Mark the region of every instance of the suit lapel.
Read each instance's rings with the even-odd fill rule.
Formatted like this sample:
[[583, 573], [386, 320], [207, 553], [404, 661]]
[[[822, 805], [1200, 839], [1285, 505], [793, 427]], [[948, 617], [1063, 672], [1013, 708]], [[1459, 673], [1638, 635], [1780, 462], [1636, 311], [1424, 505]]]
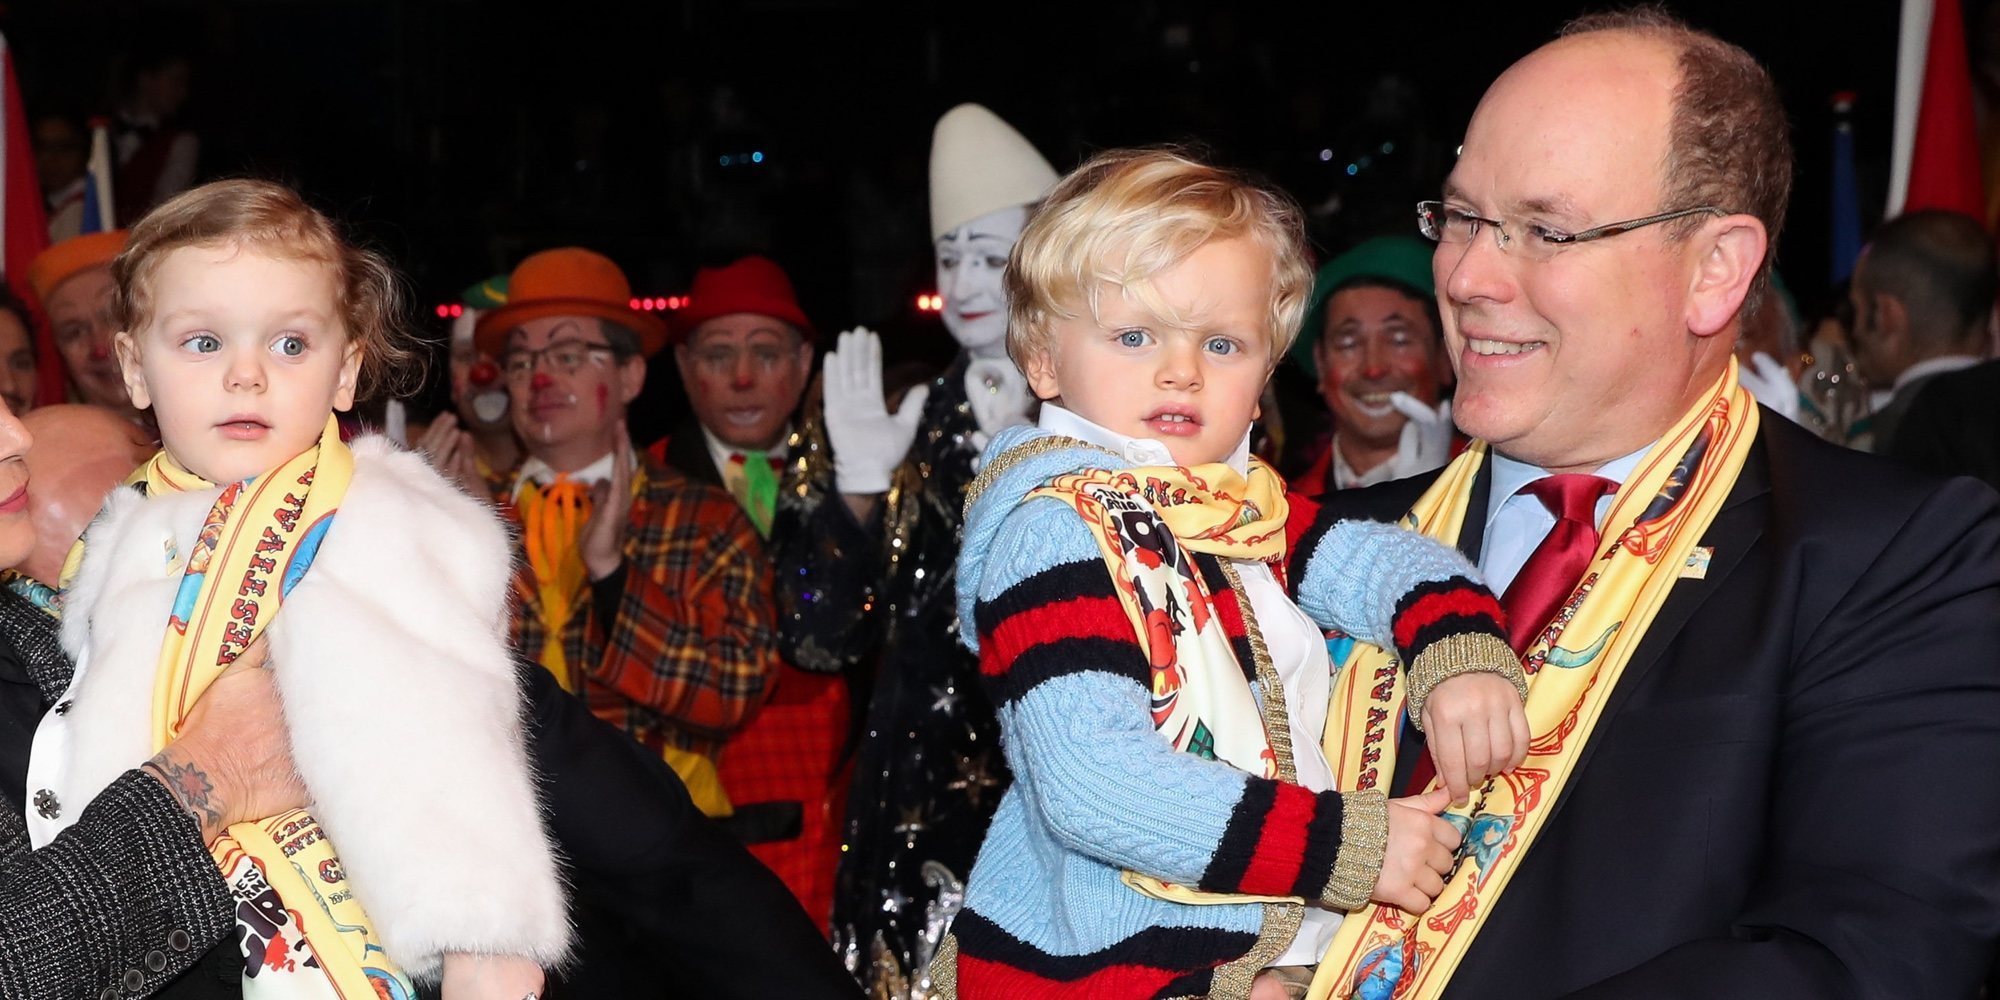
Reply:
[[[1579, 754], [1575, 774], [1587, 774], [1588, 765], [1611, 725], [1692, 618], [1723, 585], [1762, 536], [1766, 519], [1763, 499], [1769, 492], [1768, 436], [1760, 433], [1727, 499], [1699, 543], [1712, 549], [1711, 561], [1703, 579], [1678, 582], [1654, 618], [1610, 693], [1595, 728]], [[1550, 809], [1549, 823], [1562, 811], [1575, 784], [1573, 779]]]
[[1483, 462], [1475, 477], [1457, 544], [1460, 551], [1477, 566], [1482, 553], [1487, 514], [1492, 488], [1492, 466], [1490, 450], [1487, 461]]

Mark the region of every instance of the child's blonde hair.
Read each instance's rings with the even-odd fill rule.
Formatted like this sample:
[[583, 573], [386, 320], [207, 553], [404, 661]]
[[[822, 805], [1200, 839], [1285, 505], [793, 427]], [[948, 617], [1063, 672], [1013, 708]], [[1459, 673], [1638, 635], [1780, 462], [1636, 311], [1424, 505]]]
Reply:
[[1063, 178], [1032, 216], [1012, 251], [1005, 274], [1009, 301], [1008, 355], [1020, 366], [1049, 346], [1055, 320], [1077, 318], [1076, 304], [1082, 301], [1096, 318], [1101, 287], [1110, 283], [1170, 323], [1178, 319], [1152, 292], [1149, 279], [1183, 261], [1210, 241], [1246, 237], [1269, 252], [1273, 292], [1265, 324], [1274, 366], [1295, 338], [1313, 284], [1299, 207], [1287, 194], [1254, 182], [1238, 172], [1202, 163], [1176, 148], [1112, 149], [1098, 154]]
[[336, 308], [348, 339], [361, 349], [357, 399], [414, 388], [423, 378], [422, 351], [402, 320], [403, 292], [393, 268], [381, 254], [348, 243], [334, 224], [289, 187], [266, 181], [239, 179], [208, 183], [178, 195], [153, 209], [132, 227], [126, 246], [111, 265], [116, 286], [112, 315], [121, 330], [136, 333], [150, 318], [153, 273], [175, 249], [233, 244], [281, 259], [302, 259], [320, 262], [333, 270]]

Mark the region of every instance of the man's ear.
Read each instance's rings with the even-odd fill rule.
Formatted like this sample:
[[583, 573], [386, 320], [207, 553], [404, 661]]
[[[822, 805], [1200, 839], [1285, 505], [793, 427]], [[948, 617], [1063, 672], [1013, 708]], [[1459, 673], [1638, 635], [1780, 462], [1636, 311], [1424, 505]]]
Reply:
[[1690, 237], [1698, 256], [1691, 284], [1686, 318], [1689, 330], [1697, 336], [1708, 337], [1730, 328], [1764, 262], [1768, 238], [1762, 222], [1751, 215], [1735, 214], [1712, 220]]
[[135, 338], [128, 331], [119, 331], [114, 334], [114, 350], [121, 368], [121, 377], [134, 407], [142, 410], [150, 407], [150, 397], [140, 363], [139, 351]]
[[1039, 347], [1029, 351], [1022, 368], [1031, 388], [1039, 400], [1057, 400], [1061, 394], [1060, 384], [1051, 350], [1045, 347]]
[[1909, 345], [1911, 330], [1911, 321], [1907, 304], [1897, 295], [1887, 292], [1874, 292], [1871, 297], [1871, 308], [1874, 321], [1871, 326], [1870, 334], [1879, 345], [1878, 354], [1896, 356], [1905, 351]]
[[618, 370], [618, 378], [621, 403], [628, 405], [633, 401], [643, 388], [647, 369], [646, 359], [642, 356], [634, 355], [621, 364]]
[[349, 411], [354, 404], [358, 383], [358, 372], [362, 357], [361, 345], [357, 342], [350, 341], [346, 347], [333, 401], [334, 408], [338, 411]]

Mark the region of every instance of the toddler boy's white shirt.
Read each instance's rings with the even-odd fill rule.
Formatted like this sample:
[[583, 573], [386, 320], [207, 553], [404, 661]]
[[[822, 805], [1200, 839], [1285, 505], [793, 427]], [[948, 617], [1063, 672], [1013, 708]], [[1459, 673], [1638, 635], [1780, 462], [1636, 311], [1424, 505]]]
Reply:
[[[1292, 740], [1297, 784], [1321, 793], [1334, 787], [1333, 776], [1321, 748], [1330, 697], [1331, 664], [1322, 632], [1289, 596], [1266, 564], [1252, 560], [1230, 560], [1240, 578], [1273, 665], [1281, 683]], [[1044, 402], [1038, 423], [1042, 429], [1076, 438], [1123, 455], [1131, 463], [1145, 465], [1177, 465], [1162, 441], [1130, 438], [1098, 425], [1056, 404]], [[1315, 965], [1330, 943], [1343, 915], [1308, 905], [1301, 928], [1287, 949], [1268, 965]], [[1226, 463], [1240, 473], [1248, 473], [1248, 433]]]

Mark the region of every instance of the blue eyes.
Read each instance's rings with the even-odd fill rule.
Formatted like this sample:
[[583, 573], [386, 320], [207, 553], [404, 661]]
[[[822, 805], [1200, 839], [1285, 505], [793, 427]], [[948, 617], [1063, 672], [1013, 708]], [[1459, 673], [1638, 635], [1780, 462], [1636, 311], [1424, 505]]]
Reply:
[[[273, 353], [285, 358], [295, 359], [303, 356], [309, 348], [306, 338], [296, 335], [283, 335], [273, 341], [270, 348]], [[210, 333], [197, 333], [186, 338], [181, 344], [184, 349], [197, 354], [209, 354], [219, 352], [223, 345], [219, 337]]]
[[[1218, 335], [1210, 337], [1202, 341], [1202, 350], [1216, 355], [1225, 356], [1242, 352], [1241, 344], [1232, 338]], [[1115, 338], [1115, 343], [1124, 348], [1142, 348], [1152, 343], [1152, 336], [1142, 329], [1130, 329], [1119, 332]]]

